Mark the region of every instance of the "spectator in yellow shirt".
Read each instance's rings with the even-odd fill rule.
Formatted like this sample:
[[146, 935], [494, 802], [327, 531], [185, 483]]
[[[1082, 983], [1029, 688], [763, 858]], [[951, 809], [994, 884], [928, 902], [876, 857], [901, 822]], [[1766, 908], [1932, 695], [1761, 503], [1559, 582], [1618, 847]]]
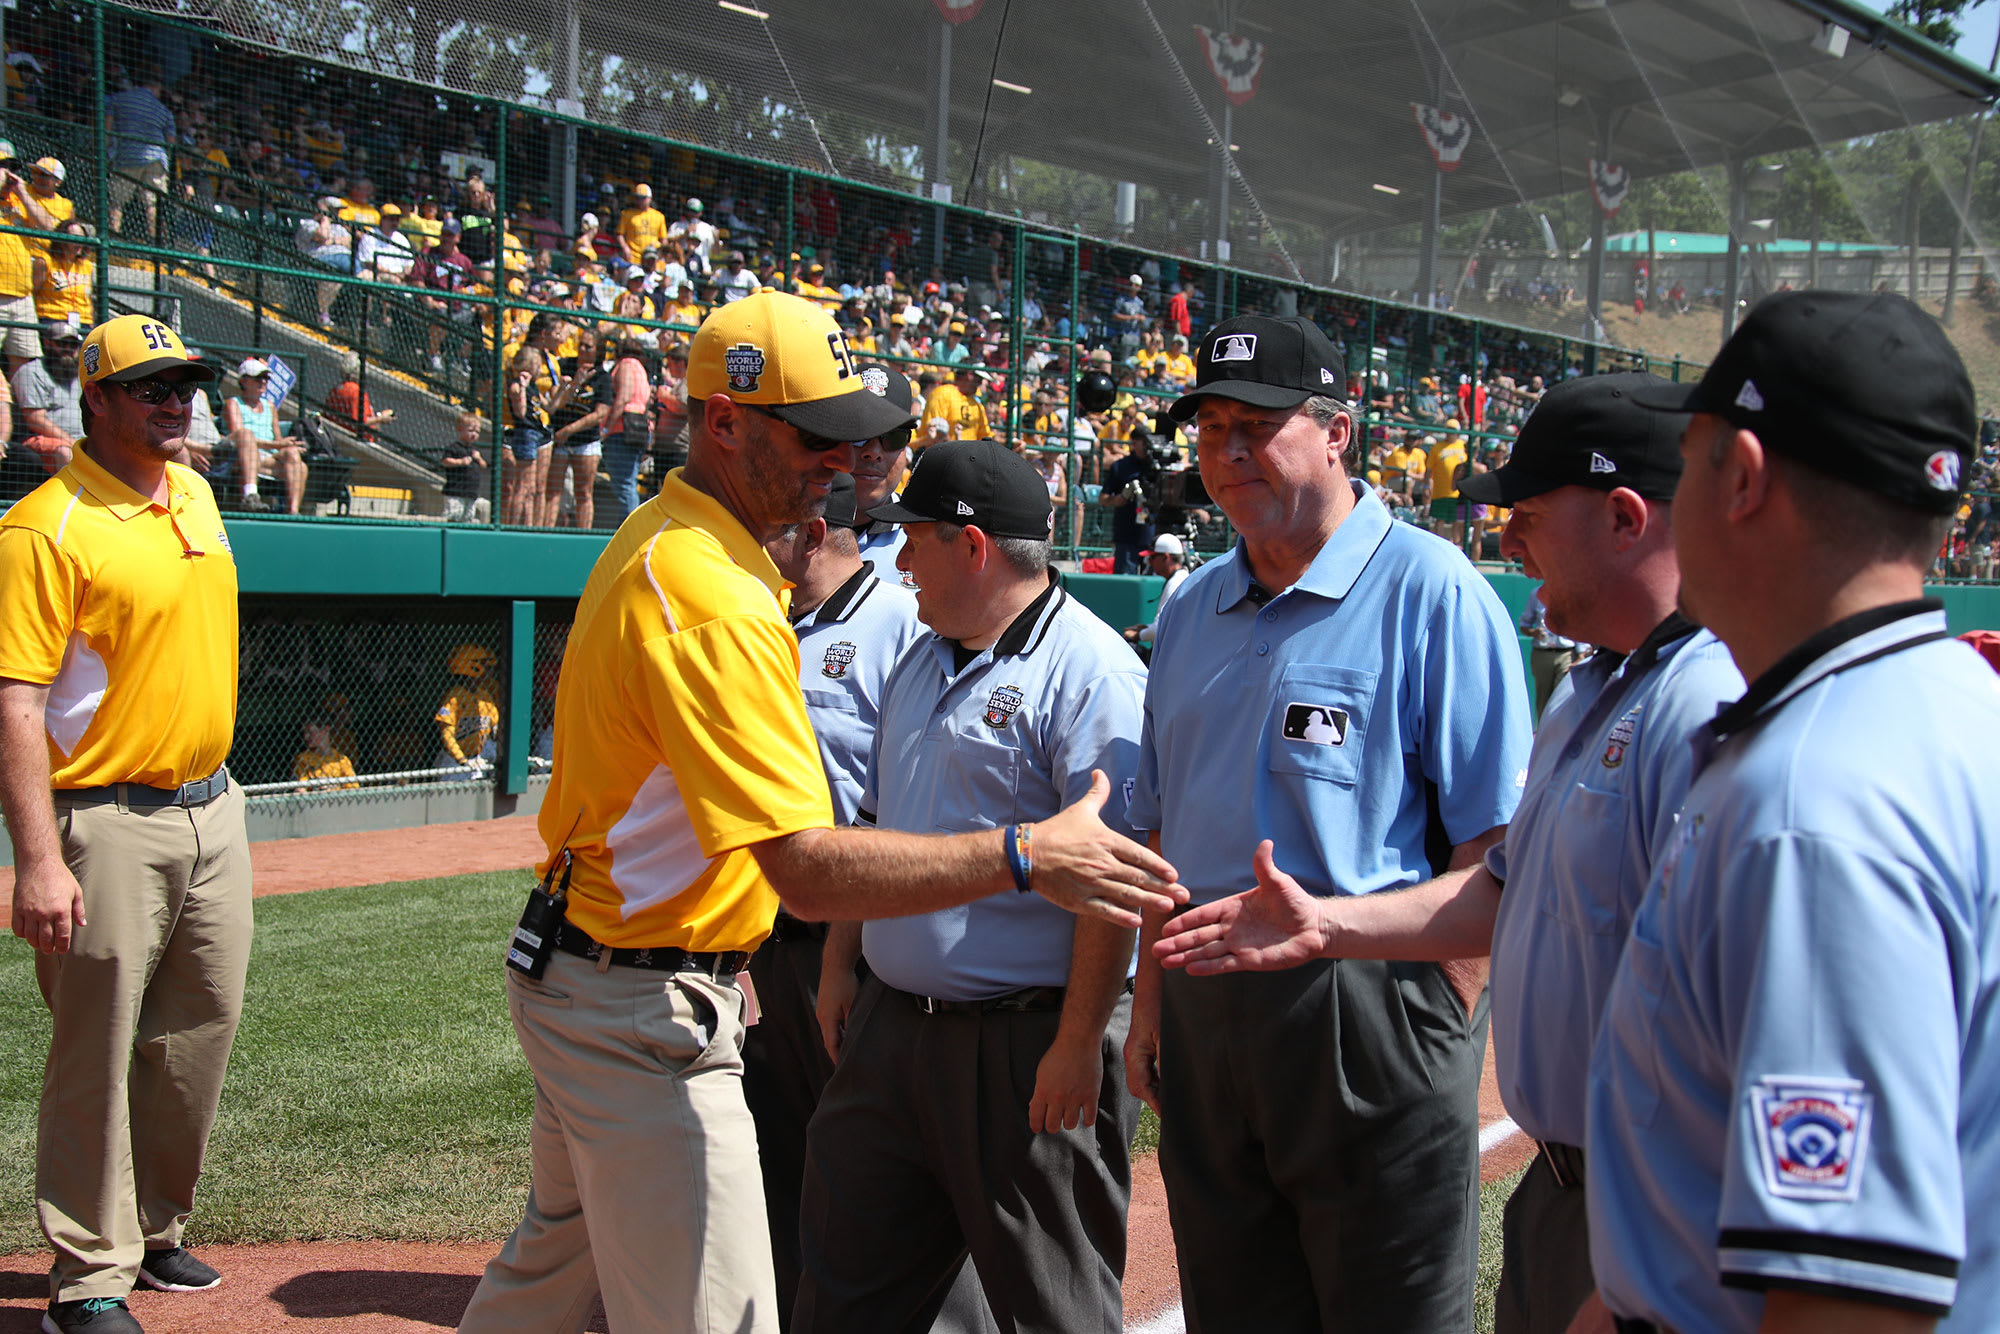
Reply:
[[34, 280], [34, 302], [37, 316], [44, 321], [68, 321], [73, 317], [77, 328], [88, 329], [92, 323], [93, 309], [92, 294], [95, 275], [95, 260], [89, 249], [78, 241], [61, 239], [68, 236], [87, 238], [95, 234], [89, 224], [72, 220], [63, 223], [46, 256], [37, 256], [32, 261]]
[[358, 781], [337, 782], [312, 780], [354, 779], [356, 774], [350, 757], [332, 745], [330, 725], [325, 721], [315, 718], [302, 725], [306, 749], [297, 753], [293, 762], [294, 777], [302, 784], [298, 792], [322, 791], [359, 788]]
[[[40, 355], [37, 315], [35, 311], [33, 257], [25, 238], [15, 233], [0, 233], [0, 321], [5, 321], [0, 347], [6, 356], [8, 375]], [[21, 176], [11, 169], [0, 167], [0, 222], [54, 232], [58, 224]], [[0, 138], [0, 162], [18, 157], [11, 142]]]
[[1170, 341], [1171, 350], [1167, 356], [1167, 377], [1178, 387], [1185, 388], [1191, 386], [1195, 380], [1197, 371], [1195, 363], [1189, 353], [1189, 341], [1186, 335], [1175, 334]]
[[657, 248], [663, 245], [667, 237], [668, 223], [664, 216], [652, 203], [652, 190], [649, 184], [641, 183], [633, 186], [631, 206], [621, 216], [618, 226], [618, 234], [625, 246], [627, 254], [636, 259], [648, 249]]
[[[66, 177], [66, 169], [60, 159], [47, 155], [26, 168], [26, 188], [17, 202], [11, 197], [0, 201], [0, 220], [14, 226], [37, 227], [50, 231], [59, 230], [60, 224], [74, 218], [75, 204], [59, 192]], [[48, 256], [50, 242], [37, 238], [22, 238], [31, 256]], [[31, 202], [51, 220], [45, 224], [33, 217], [28, 207]]]
[[946, 440], [972, 440], [993, 438], [985, 408], [977, 399], [982, 375], [968, 366], [955, 370], [953, 382], [936, 387], [925, 402], [922, 424], [922, 439], [926, 444]]

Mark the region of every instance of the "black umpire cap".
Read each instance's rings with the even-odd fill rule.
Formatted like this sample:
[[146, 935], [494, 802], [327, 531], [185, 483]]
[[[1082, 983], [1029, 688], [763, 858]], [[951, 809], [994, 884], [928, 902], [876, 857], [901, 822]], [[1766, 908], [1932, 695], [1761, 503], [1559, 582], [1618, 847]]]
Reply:
[[1639, 401], [1660, 410], [1714, 414], [1755, 434], [1767, 448], [1830, 475], [1925, 512], [1944, 515], [1956, 510], [1977, 438], [1974, 391], [1960, 357], [1936, 320], [1900, 295], [1840, 293], [1808, 290], [1771, 296], [1754, 307], [1697, 384], [1642, 394]]
[[895, 367], [865, 362], [857, 369], [863, 384], [867, 390], [908, 414], [910, 419], [900, 428], [887, 432], [881, 437], [886, 447], [892, 450], [906, 446], [910, 440], [920, 405], [916, 401], [909, 378]]
[[900, 498], [868, 511], [869, 519], [900, 523], [946, 522], [974, 526], [995, 537], [1047, 540], [1053, 532], [1053, 509], [1045, 480], [1033, 464], [998, 442], [990, 439], [938, 443], [922, 451], [903, 488]]
[[1459, 484], [1459, 493], [1471, 502], [1506, 506], [1565, 486], [1576, 485], [1607, 491], [1625, 487], [1652, 501], [1671, 500], [1683, 468], [1679, 441], [1689, 419], [1685, 414], [1650, 411], [1634, 397], [1645, 392], [1670, 393], [1677, 387], [1659, 376], [1633, 372], [1588, 376], [1559, 383], [1547, 391], [1521, 428], [1507, 464], [1492, 472], [1468, 476]]
[[1225, 397], [1268, 408], [1295, 408], [1315, 395], [1346, 399], [1345, 360], [1320, 328], [1307, 318], [1245, 315], [1220, 322], [1204, 337], [1196, 357], [1196, 386], [1172, 405], [1168, 415], [1183, 421], [1193, 416], [1203, 396]]
[[855, 485], [852, 475], [847, 473], [838, 473], [835, 477], [822, 515], [830, 527], [839, 527], [855, 529], [867, 526], [869, 520], [857, 518]]

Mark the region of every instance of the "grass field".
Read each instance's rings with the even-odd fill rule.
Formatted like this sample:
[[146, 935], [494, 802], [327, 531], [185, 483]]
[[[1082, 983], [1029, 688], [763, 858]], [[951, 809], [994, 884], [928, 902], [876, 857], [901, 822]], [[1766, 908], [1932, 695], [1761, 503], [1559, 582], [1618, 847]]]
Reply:
[[[190, 1242], [500, 1239], [518, 1219], [526, 1193], [531, 1082], [506, 1014], [499, 957], [531, 878], [517, 871], [258, 899], [255, 942], [244, 1017], [190, 1235]], [[40, 1248], [31, 1195], [36, 1107], [49, 1030], [27, 947], [9, 935], [0, 942], [0, 999], [15, 1019], [0, 1031], [0, 1254]], [[1489, 1329], [1499, 1253], [1499, 1209], [1512, 1183], [1502, 1182], [1482, 1191], [1481, 1329]], [[1158, 1142], [1149, 1113], [1138, 1133], [1142, 1151]]]

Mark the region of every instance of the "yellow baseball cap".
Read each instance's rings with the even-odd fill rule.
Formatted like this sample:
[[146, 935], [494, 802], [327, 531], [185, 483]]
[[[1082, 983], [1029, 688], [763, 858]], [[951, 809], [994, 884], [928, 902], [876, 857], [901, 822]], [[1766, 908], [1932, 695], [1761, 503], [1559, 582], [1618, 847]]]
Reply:
[[703, 321], [694, 335], [687, 378], [688, 398], [699, 401], [720, 393], [734, 402], [757, 406], [806, 432], [829, 440], [866, 441], [913, 425], [916, 415], [868, 389], [838, 324], [820, 304], [788, 293], [764, 291], [715, 309]]
[[130, 314], [114, 318], [91, 329], [84, 340], [79, 359], [83, 383], [134, 381], [177, 366], [196, 371], [195, 379], [216, 380], [217, 372], [190, 357], [184, 344], [170, 327], [149, 315]]

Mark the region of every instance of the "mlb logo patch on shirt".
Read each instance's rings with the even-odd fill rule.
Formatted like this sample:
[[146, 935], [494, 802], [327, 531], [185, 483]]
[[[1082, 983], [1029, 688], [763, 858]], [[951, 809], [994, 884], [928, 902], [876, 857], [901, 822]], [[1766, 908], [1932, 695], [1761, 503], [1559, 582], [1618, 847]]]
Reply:
[[1872, 1111], [1872, 1098], [1862, 1081], [1797, 1077], [1765, 1077], [1752, 1086], [1750, 1098], [1767, 1190], [1776, 1197], [1801, 1200], [1849, 1202], [1858, 1198]]
[[1290, 741], [1335, 747], [1344, 745], [1349, 729], [1349, 716], [1347, 712], [1332, 706], [1293, 702], [1287, 705], [1282, 731], [1284, 738]]

